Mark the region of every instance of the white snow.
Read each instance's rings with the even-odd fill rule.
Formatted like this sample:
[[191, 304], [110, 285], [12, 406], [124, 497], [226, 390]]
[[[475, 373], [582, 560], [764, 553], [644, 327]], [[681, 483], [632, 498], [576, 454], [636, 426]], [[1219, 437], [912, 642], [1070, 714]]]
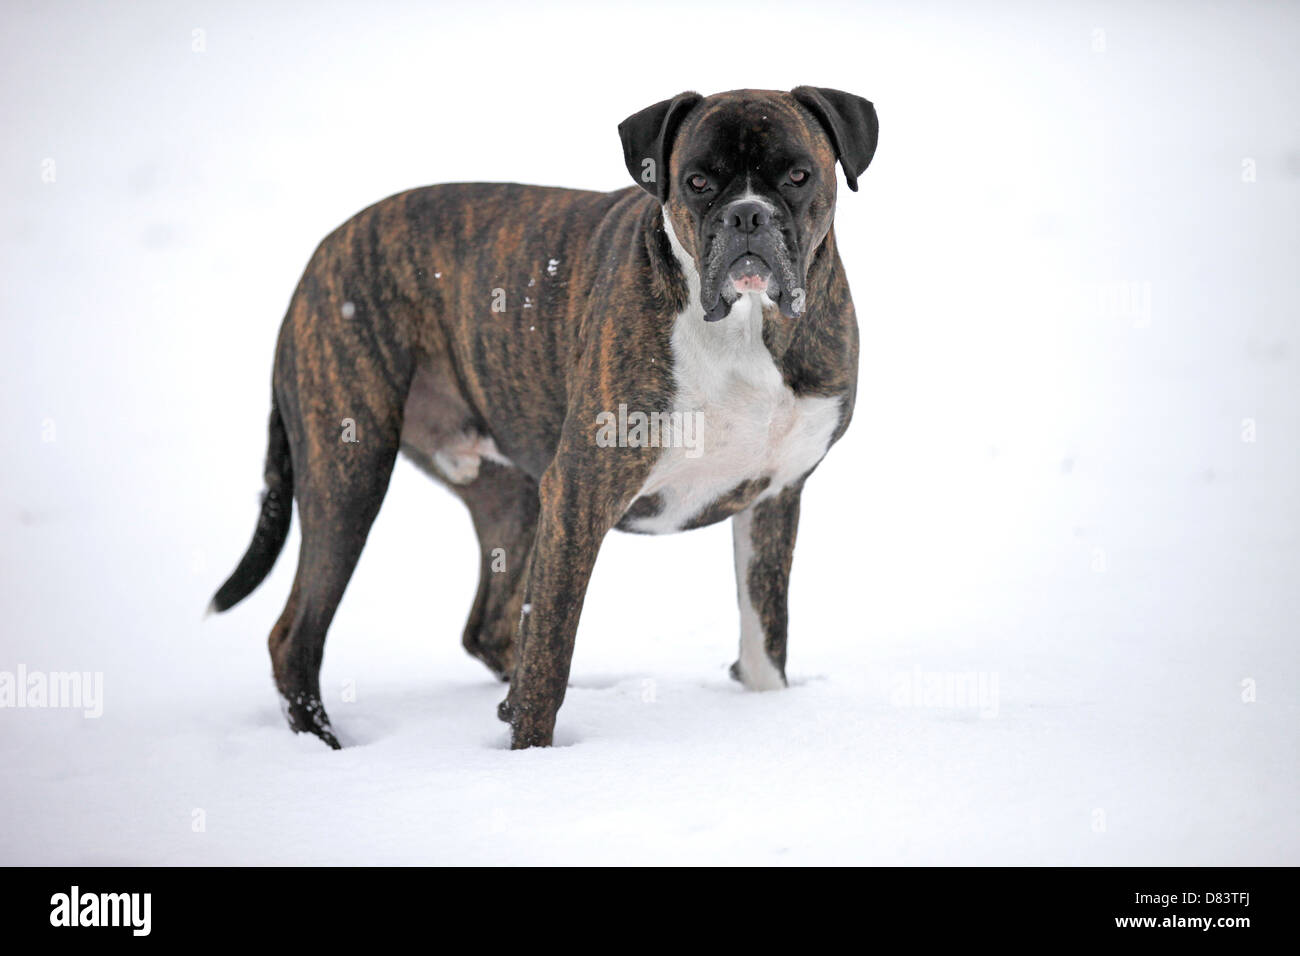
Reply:
[[[0, 708], [0, 863], [1298, 863], [1300, 474], [1297, 306], [1300, 134], [1295, 125], [1295, 6], [1024, 7], [800, 6], [802, 43], [748, 67], [648, 36], [641, 11], [591, 10], [558, 28], [546, 10], [426, 5], [225, 7], [86, 3], [3, 8], [0, 174], [0, 403], [10, 427], [0, 486], [0, 671], [102, 674], [102, 717], [54, 707]], [[665, 538], [611, 536], [592, 580], [555, 749], [510, 753], [495, 709], [506, 689], [459, 648], [478, 560], [470, 522], [457, 501], [403, 463], [330, 634], [322, 681], [342, 752], [287, 731], [271, 685], [265, 639], [292, 580], [297, 532], [265, 585], [233, 612], [201, 621], [203, 607], [245, 548], [257, 517], [274, 338], [287, 301], [314, 245], [343, 219], [382, 196], [427, 182], [485, 179], [616, 189], [627, 180], [615, 127], [628, 113], [684, 90], [815, 83], [862, 93], [878, 104], [880, 151], [856, 195], [841, 187], [836, 229], [862, 325], [862, 371], [855, 422], [806, 489], [793, 581], [788, 691], [748, 694], [727, 677], [739, 634], [728, 525]], [[516, 75], [481, 70], [485, 29], [497, 64], [529, 63], [529, 84], [563, 107], [520, 110]], [[667, 5], [657, 17], [721, 36], [742, 9]], [[654, 49], [629, 71], [628, 36]]]

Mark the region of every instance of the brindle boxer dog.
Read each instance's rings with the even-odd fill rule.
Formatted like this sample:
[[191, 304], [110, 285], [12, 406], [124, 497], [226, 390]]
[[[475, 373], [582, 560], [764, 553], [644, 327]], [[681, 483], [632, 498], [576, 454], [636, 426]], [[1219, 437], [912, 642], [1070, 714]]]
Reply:
[[851, 421], [856, 388], [859, 331], [833, 229], [837, 159], [852, 190], [876, 151], [878, 123], [870, 101], [836, 90], [803, 86], [786, 92], [741, 90], [706, 97], [687, 92], [638, 112], [619, 125], [625, 162], [637, 185], [611, 194], [510, 184], [448, 184], [407, 191], [363, 210], [320, 243], [298, 285], [279, 335], [274, 370], [264, 497], [253, 543], [212, 602], [222, 612], [248, 595], [269, 572], [286, 538], [296, 497], [302, 530], [299, 563], [289, 599], [269, 638], [273, 672], [291, 728], [339, 746], [322, 704], [319, 677], [326, 634], [380, 506], [399, 450], [460, 497], [469, 508], [480, 543], [480, 584], [463, 636], [464, 647], [511, 686], [499, 709], [515, 748], [549, 745], [566, 688], [580, 611], [600, 544], [610, 528], [646, 533], [681, 531], [732, 518], [742, 637], [732, 676], [755, 691], [785, 686], [788, 582], [803, 483]]

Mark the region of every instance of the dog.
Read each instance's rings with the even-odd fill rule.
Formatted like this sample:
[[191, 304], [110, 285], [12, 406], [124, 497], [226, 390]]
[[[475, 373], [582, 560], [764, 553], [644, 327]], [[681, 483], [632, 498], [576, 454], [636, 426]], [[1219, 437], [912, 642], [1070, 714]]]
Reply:
[[705, 97], [689, 91], [639, 111], [619, 125], [625, 164], [636, 185], [608, 193], [501, 183], [438, 184], [391, 196], [359, 213], [321, 241], [298, 284], [279, 334], [275, 356], [264, 492], [254, 539], [211, 605], [223, 612], [247, 596], [268, 574], [285, 542], [296, 499], [302, 543], [290, 596], [268, 639], [274, 679], [290, 727], [340, 747], [321, 699], [319, 676], [326, 634], [380, 507], [399, 452], [462, 499], [470, 512], [480, 545], [480, 582], [462, 641], [465, 649], [510, 686], [498, 710], [515, 749], [550, 745], [566, 690], [579, 615], [597, 553], [607, 531], [667, 534], [731, 519], [742, 634], [731, 676], [753, 691], [785, 687], [788, 582], [804, 483], [850, 423], [857, 389], [857, 321], [833, 231], [837, 161], [851, 191], [875, 154], [879, 125], [872, 102], [838, 90], [801, 86], [790, 92], [739, 90]]

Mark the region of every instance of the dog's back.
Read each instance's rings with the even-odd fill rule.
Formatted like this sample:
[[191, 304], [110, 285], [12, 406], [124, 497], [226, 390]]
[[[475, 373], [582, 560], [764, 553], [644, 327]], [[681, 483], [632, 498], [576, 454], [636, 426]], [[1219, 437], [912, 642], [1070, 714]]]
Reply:
[[460, 183], [425, 187], [394, 195], [360, 212], [326, 237], [312, 257], [285, 319], [276, 388], [292, 388], [303, 371], [300, 366], [328, 359], [373, 379], [373, 389], [401, 392], [414, 377], [422, 391], [453, 389], [464, 397], [471, 424], [490, 429], [519, 466], [537, 478], [552, 453], [565, 410], [565, 366], [580, 337], [579, 325], [595, 276], [616, 266], [608, 258], [626, 260], [639, 214], [653, 212], [653, 203], [636, 187], [608, 193], [514, 184]]

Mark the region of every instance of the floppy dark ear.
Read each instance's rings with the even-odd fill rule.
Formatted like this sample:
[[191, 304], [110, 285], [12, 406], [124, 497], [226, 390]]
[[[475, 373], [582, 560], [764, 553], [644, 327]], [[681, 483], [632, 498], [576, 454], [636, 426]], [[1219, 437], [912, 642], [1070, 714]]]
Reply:
[[876, 149], [878, 136], [878, 119], [872, 103], [858, 96], [828, 88], [801, 86], [792, 90], [792, 95], [816, 117], [829, 136], [845, 174], [846, 183], [851, 190], [857, 191], [857, 178], [869, 165]]
[[659, 102], [628, 117], [618, 127], [622, 142], [626, 166], [636, 183], [661, 202], [666, 201], [668, 190], [668, 160], [676, 133], [686, 115], [702, 98], [699, 93], [685, 92], [669, 100]]

